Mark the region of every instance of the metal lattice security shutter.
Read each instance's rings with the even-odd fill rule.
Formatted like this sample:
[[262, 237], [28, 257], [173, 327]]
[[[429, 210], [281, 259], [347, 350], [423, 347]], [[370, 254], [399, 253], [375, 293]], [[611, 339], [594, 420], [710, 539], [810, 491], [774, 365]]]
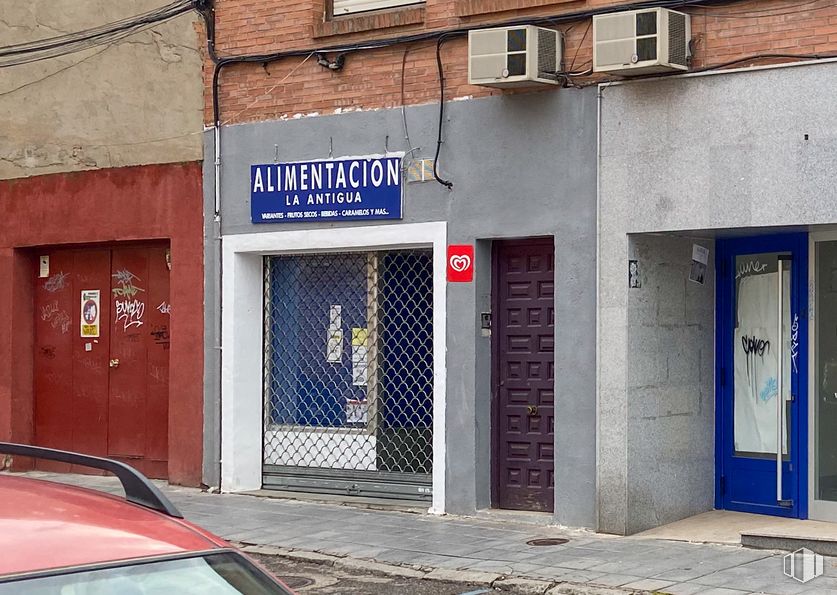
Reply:
[[333, 0], [333, 12], [334, 16], [353, 14], [370, 11], [391, 8], [420, 4], [424, 4], [423, 0], [418, 1], [414, 0]]
[[432, 334], [432, 252], [428, 250], [403, 250], [397, 251], [265, 257], [264, 451], [263, 485], [280, 489], [429, 500], [431, 496], [433, 387]]

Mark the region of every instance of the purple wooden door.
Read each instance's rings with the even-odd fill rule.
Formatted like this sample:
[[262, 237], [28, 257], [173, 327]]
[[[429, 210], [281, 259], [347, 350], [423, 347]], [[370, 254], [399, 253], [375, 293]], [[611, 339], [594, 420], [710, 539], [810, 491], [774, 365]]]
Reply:
[[501, 508], [536, 511], [552, 511], [554, 503], [554, 251], [552, 239], [520, 241], [496, 242], [494, 256], [494, 307], [495, 399], [494, 464], [495, 504]]

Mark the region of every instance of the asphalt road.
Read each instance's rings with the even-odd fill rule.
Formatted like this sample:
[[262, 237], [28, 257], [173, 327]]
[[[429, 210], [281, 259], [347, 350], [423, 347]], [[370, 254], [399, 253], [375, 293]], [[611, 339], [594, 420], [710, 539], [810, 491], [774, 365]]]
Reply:
[[269, 555], [254, 555], [256, 559], [300, 595], [351, 594], [376, 595], [461, 595], [466, 594], [475, 595], [494, 592], [486, 587], [456, 583], [396, 577], [373, 573], [366, 573], [319, 564], [303, 563]]

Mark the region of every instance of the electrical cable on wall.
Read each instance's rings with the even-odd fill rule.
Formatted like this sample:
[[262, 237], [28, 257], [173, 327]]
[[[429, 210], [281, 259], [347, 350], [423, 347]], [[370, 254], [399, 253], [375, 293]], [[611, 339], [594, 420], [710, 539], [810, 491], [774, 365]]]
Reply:
[[332, 71], [341, 71], [345, 63], [346, 53], [340, 53], [331, 61], [324, 53], [314, 52], [319, 65]]
[[[662, 7], [679, 8], [738, 4], [744, 0], [662, 0], [641, 2], [557, 15], [493, 23], [469, 28], [435, 31], [320, 49], [304, 49], [273, 53], [220, 57], [215, 50], [214, 10], [211, 0], [181, 0], [140, 15], [81, 31], [37, 41], [0, 47], [0, 68], [49, 59], [107, 44], [173, 18], [194, 9], [202, 16], [206, 27], [208, 53], [215, 66], [212, 78], [213, 120], [217, 126], [223, 125], [219, 118], [220, 110], [218, 89], [221, 71], [226, 66], [239, 63], [261, 62], [265, 64], [291, 57], [307, 57], [313, 54], [338, 53], [337, 59], [329, 61], [329, 70], [338, 70], [331, 65], [343, 67], [348, 52], [421, 42], [466, 35], [469, 30], [527, 24], [549, 24], [574, 23], [596, 15], [628, 10]], [[795, 10], [750, 9], [739, 12], [712, 12], [706, 9], [703, 14], [718, 19], [739, 19], [762, 18], [767, 15], [783, 16], [830, 8], [832, 3], [826, 0], [805, 0], [794, 5]], [[757, 54], [718, 64], [708, 65], [689, 72], [703, 72], [766, 59], [816, 60], [837, 57], [837, 53], [805, 54]], [[584, 71], [562, 73], [567, 86], [582, 88], [614, 79], [606, 79], [578, 82], [571, 79], [592, 75], [592, 68]], [[142, 143], [151, 143], [169, 139], [148, 139]], [[644, 78], [671, 75], [650, 75]]]
[[79, 66], [96, 57], [102, 54], [113, 46], [115, 44], [110, 44], [77, 61], [60, 68], [42, 77], [29, 81], [11, 89], [0, 91], [0, 97], [12, 94], [21, 90], [40, 83], [58, 75], [66, 71]]
[[441, 150], [443, 129], [444, 113], [444, 77], [443, 66], [441, 58], [441, 48], [447, 37], [443, 35], [438, 38], [436, 45], [436, 57], [440, 90], [439, 113], [438, 135], [435, 156], [433, 163], [433, 174], [436, 181], [450, 190], [453, 188], [453, 183], [440, 177], [438, 173], [438, 162]]
[[411, 153], [413, 149], [410, 139], [406, 113], [405, 83], [406, 61], [410, 51], [410, 47], [408, 46], [403, 53], [401, 69], [400, 86], [401, 93], [400, 98], [402, 118], [406, 144]]
[[155, 10], [102, 25], [93, 28], [36, 41], [0, 47], [0, 68], [36, 62], [66, 55], [99, 46], [109, 44], [194, 10], [198, 5], [194, 0], [178, 0]]
[[[263, 54], [218, 56], [215, 49], [214, 8], [208, 8], [201, 11], [206, 22], [208, 53], [215, 65], [212, 77], [213, 121], [216, 128], [221, 127], [219, 87], [221, 71], [226, 67], [235, 64], [258, 63], [264, 64], [292, 57], [301, 57], [310, 55], [335, 53], [342, 56], [354, 51], [369, 50], [433, 40], [437, 41], [437, 63], [440, 79], [440, 103], [444, 104], [444, 81], [440, 50], [445, 40], [466, 35], [472, 30], [511, 26], [571, 23], [598, 15], [609, 14], [625, 11], [658, 8], [682, 9], [692, 7], [705, 7], [736, 4], [746, 0], [646, 0], [632, 3], [606, 6], [587, 10], [540, 17], [510, 20], [463, 28], [431, 31], [410, 35], [373, 40], [361, 43], [292, 50]], [[763, 59], [816, 59], [837, 57], [837, 53], [800, 55], [788, 54], [767, 54], [754, 56], [721, 64], [702, 67], [698, 72], [731, 66], [736, 64]], [[562, 73], [568, 85], [579, 88], [603, 82], [609, 79], [577, 83], [571, 78], [586, 76], [593, 73], [589, 71]], [[437, 162], [441, 147], [444, 106], [441, 105], [434, 176], [438, 182], [450, 188], [452, 184], [438, 176]], [[755, 18], [763, 16], [760, 9], [737, 13], [706, 13], [714, 18]], [[823, 8], [808, 8], [820, 0], [805, 0], [795, 5], [798, 10], [782, 13], [790, 14]], [[329, 60], [328, 68], [333, 69]]]

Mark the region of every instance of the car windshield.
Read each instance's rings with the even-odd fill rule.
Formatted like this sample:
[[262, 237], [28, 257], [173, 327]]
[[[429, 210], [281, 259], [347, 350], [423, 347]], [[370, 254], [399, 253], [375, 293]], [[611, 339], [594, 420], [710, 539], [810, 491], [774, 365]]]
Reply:
[[72, 569], [35, 577], [21, 577], [10, 582], [0, 582], [0, 595], [15, 595], [24, 592], [30, 595], [168, 595], [174, 593], [181, 595], [215, 594], [222, 595], [292, 595], [244, 557], [234, 552], [217, 552], [185, 558], [159, 560], [93, 569]]

